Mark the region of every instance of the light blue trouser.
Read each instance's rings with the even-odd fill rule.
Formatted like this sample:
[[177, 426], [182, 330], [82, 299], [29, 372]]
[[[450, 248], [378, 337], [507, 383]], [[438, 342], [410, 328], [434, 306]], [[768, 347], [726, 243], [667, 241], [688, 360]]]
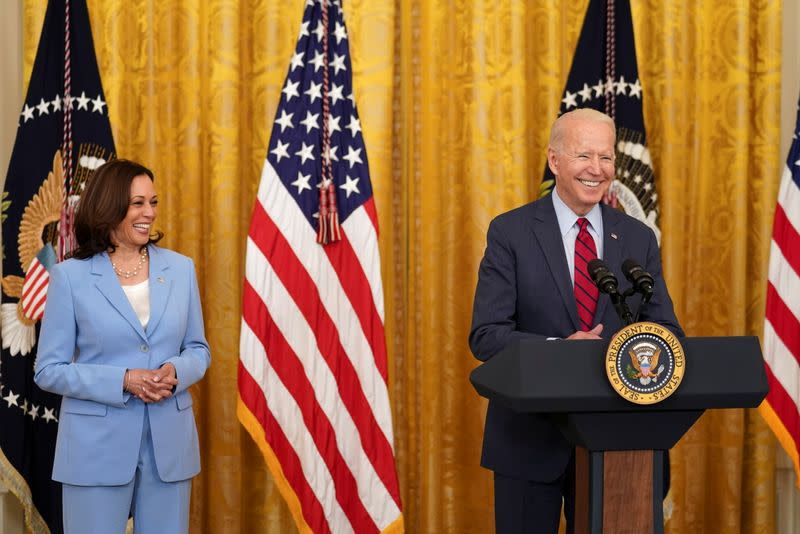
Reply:
[[78, 486], [66, 484], [62, 485], [64, 530], [66, 534], [124, 534], [129, 514], [134, 516], [134, 534], [184, 534], [188, 532], [189, 505], [191, 489], [191, 479], [177, 482], [162, 482], [157, 472], [147, 412], [144, 419], [138, 464], [134, 478], [128, 484], [119, 486]]

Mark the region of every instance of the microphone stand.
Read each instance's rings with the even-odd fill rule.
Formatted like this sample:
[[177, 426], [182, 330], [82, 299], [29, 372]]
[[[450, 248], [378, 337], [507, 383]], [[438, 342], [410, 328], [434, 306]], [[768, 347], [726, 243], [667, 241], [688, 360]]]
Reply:
[[611, 297], [619, 316], [626, 324], [626, 326], [639, 321], [640, 313], [644, 306], [649, 302], [652, 297], [653, 291], [642, 291], [643, 296], [639, 306], [636, 311], [635, 316], [631, 316], [631, 312], [625, 300], [626, 298], [631, 296], [637, 292], [635, 287], [631, 287], [622, 294], [616, 293], [616, 298], [621, 301], [620, 308], [617, 307], [614, 296]]
[[[626, 276], [633, 284], [630, 288], [621, 293], [618, 288], [618, 279], [600, 259], [592, 259], [587, 266], [591, 279], [600, 292], [608, 294], [616, 312], [621, 321], [627, 326], [639, 320], [639, 315], [644, 305], [648, 303], [653, 293], [652, 288], [640, 283], [637, 289], [637, 280], [633, 279], [632, 275], [626, 274]], [[642, 293], [643, 297], [634, 317], [625, 299], [637, 292]], [[645, 272], [650, 279], [652, 285], [652, 277]], [[634, 264], [637, 269], [642, 270], [638, 265]], [[631, 263], [632, 259], [625, 262]]]
[[638, 319], [639, 309], [637, 311], [635, 320], [634, 317], [626, 301], [626, 297], [631, 296], [632, 288], [621, 294], [617, 291], [610, 293], [608, 293], [611, 299], [613, 305], [618, 315], [625, 325], [625, 327], [637, 321]]

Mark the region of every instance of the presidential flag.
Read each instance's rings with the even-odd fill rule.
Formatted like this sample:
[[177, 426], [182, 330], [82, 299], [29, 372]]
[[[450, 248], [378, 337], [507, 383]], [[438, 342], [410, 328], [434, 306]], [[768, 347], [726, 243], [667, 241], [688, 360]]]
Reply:
[[800, 108], [799, 104], [797, 121], [791, 146], [783, 172], [775, 211], [771, 244], [766, 297], [766, 309], [763, 340], [763, 349], [769, 386], [769, 392], [759, 411], [764, 417], [793, 463], [797, 477], [797, 484], [800, 488], [800, 252], [800, 138]]
[[72, 241], [70, 234], [71, 217], [83, 186], [95, 167], [114, 155], [114, 145], [94, 50], [86, 0], [50, 0], [48, 6], [23, 108], [19, 116], [16, 138], [6, 178], [2, 205], [3, 265], [1, 318], [0, 397], [0, 479], [23, 503], [26, 524], [34, 532], [62, 532], [60, 484], [50, 481], [61, 397], [40, 390], [33, 382], [37, 337], [46, 298], [50, 268], [69, 251]]
[[286, 501], [300, 532], [374, 533], [403, 531], [400, 495], [394, 460], [392, 423], [387, 384], [387, 359], [384, 332], [384, 305], [378, 245], [378, 224], [362, 130], [353, 95], [349, 42], [342, 6], [338, 1], [306, 0], [300, 31], [273, 125], [247, 241], [238, 380], [239, 395], [238, 416], [263, 453], [275, 481]]
[[[659, 214], [652, 159], [646, 144], [642, 102], [642, 86], [639, 78], [630, 5], [629, 0], [590, 0], [559, 109], [559, 115], [574, 109], [588, 107], [602, 111], [614, 119], [617, 127], [616, 178], [610, 190], [626, 213], [642, 221], [652, 228], [660, 243]], [[548, 194], [554, 186], [554, 177], [546, 164], [540, 192], [542, 196]]]

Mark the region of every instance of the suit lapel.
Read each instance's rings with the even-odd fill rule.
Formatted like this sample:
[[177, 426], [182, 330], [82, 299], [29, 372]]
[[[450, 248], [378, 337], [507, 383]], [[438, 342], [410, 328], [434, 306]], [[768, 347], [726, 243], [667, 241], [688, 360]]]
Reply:
[[562, 238], [552, 201], [549, 197], [547, 199], [532, 205], [535, 210], [533, 216], [536, 224], [532, 224], [532, 230], [542, 249], [551, 274], [560, 293], [575, 330], [579, 330], [580, 326], [575, 299], [574, 289], [572, 284]]
[[[621, 246], [615, 228], [620, 219], [615, 211], [607, 206], [601, 204], [601, 210], [603, 221], [603, 246], [602, 259], [613, 273], [616, 270], [615, 266], [620, 265]], [[595, 317], [595, 321], [603, 317], [606, 309], [610, 302], [610, 296], [601, 293]]]
[[92, 257], [92, 274], [98, 277], [95, 284], [98, 289], [109, 302], [130, 324], [143, 340], [147, 341], [147, 338], [139, 320], [125, 295], [114, 271], [107, 253], [103, 252], [102, 254], [97, 254]]
[[169, 264], [161, 251], [155, 247], [149, 246], [150, 262], [150, 277], [149, 281], [150, 297], [150, 318], [147, 325], [146, 332], [151, 335], [163, 316], [166, 306], [171, 287], [171, 281], [168, 275]]

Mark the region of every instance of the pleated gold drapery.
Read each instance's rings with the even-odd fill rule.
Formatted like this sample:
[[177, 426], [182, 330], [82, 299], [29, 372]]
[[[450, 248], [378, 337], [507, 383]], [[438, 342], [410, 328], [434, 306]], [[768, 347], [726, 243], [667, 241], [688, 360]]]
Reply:
[[[408, 533], [487, 533], [493, 531], [491, 476], [478, 466], [485, 403], [471, 390], [467, 375], [475, 365], [466, 344], [478, 263], [491, 217], [537, 196], [549, 126], [556, 112], [588, 0], [500, 0], [349, 0], [345, 2], [356, 89], [380, 220], [396, 454]], [[295, 529], [254, 445], [236, 421], [235, 408], [241, 285], [245, 239], [271, 124], [306, 1], [88, 0], [97, 54], [119, 155], [142, 161], [154, 170], [161, 199], [159, 222], [167, 245], [196, 259], [213, 362], [204, 381], [193, 389], [204, 463], [192, 495], [192, 532], [291, 532]], [[661, 204], [665, 271], [679, 317], [689, 335], [760, 334], [771, 218], [781, 165], [779, 150], [781, 3], [755, 0], [632, 0], [649, 143], [655, 163]], [[733, 410], [710, 412], [684, 438], [672, 455], [673, 475], [668, 532], [761, 533], [774, 531], [774, 440], [756, 413]], [[46, 1], [25, 2], [26, 72], [30, 72]]]

